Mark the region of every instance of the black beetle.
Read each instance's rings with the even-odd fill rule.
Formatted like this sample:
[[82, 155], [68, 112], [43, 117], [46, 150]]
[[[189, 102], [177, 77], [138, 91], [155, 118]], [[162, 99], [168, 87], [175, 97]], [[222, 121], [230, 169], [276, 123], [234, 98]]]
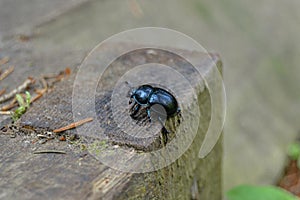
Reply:
[[130, 99], [129, 103], [131, 104], [133, 99], [134, 100], [134, 104], [131, 108], [131, 112], [130, 116], [134, 119], [136, 114], [137, 114], [141, 107], [145, 107], [147, 111], [148, 118], [151, 120], [150, 109], [152, 105], [156, 104], [161, 105], [164, 109], [168, 117], [174, 116], [176, 113], [180, 112], [177, 101], [173, 95], [167, 91], [161, 88], [150, 86], [152, 85], [142, 85], [137, 88], [130, 91]]

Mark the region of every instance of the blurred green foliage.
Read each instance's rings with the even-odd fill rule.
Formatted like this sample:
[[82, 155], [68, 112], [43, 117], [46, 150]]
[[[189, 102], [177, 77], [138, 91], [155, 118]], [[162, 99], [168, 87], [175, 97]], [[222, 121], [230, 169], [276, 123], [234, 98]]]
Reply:
[[272, 186], [258, 186], [243, 185], [236, 187], [228, 191], [226, 195], [228, 199], [229, 200], [297, 200], [298, 198], [287, 192], [282, 189]]

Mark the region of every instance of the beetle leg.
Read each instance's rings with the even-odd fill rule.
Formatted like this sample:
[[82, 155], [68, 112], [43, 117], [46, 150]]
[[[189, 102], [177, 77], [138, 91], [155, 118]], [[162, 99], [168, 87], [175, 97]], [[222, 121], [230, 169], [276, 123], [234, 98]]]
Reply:
[[178, 117], [177, 122], [180, 123], [181, 121], [181, 117], [182, 117], [181, 113], [181, 109], [179, 108], [178, 107], [177, 112]]
[[178, 114], [179, 112], [180, 114], [181, 110], [178, 106], [177, 111]]
[[147, 108], [147, 115], [149, 119], [150, 123], [152, 121], [151, 117], [150, 108]]
[[132, 98], [130, 98], [129, 102], [129, 106], [132, 102]]
[[134, 111], [129, 115], [132, 117], [136, 115], [139, 110], [141, 106], [138, 104], [136, 103], [132, 106], [131, 110]]
[[168, 135], [169, 131], [164, 127], [163, 126], [161, 134], [163, 144], [165, 147], [168, 142]]
[[131, 114], [129, 115], [132, 115], [134, 108], [135, 107], [137, 103], [136, 102], [131, 106], [130, 111]]
[[142, 119], [144, 120], [141, 121], [141, 124], [146, 125], [148, 120], [150, 120], [146, 117]]

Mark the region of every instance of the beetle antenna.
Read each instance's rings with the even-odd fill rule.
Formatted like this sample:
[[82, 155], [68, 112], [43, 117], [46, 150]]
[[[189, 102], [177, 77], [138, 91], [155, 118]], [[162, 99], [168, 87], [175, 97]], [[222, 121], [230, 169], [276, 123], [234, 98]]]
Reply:
[[134, 88], [128, 81], [123, 82], [125, 83], [128, 88], [129, 86], [129, 90], [126, 96], [128, 97], [132, 97], [131, 96], [133, 92]]

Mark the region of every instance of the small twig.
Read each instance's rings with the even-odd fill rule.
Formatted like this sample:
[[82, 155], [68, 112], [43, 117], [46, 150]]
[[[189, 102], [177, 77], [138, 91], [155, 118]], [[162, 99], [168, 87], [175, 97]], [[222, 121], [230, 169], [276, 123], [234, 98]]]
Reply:
[[0, 96], [4, 94], [6, 91], [6, 89], [2, 89], [1, 91], [0, 89]]
[[71, 129], [75, 128], [85, 123], [89, 122], [93, 120], [93, 118], [88, 118], [84, 119], [74, 123], [72, 123], [64, 127], [57, 129], [53, 130], [54, 133], [57, 133], [65, 131]]
[[44, 154], [48, 153], [61, 154], [66, 154], [66, 152], [65, 151], [53, 150], [42, 150], [40, 151], [36, 151], [32, 153], [35, 154]]
[[71, 73], [71, 69], [68, 67], [66, 67], [64, 72], [66, 76], [69, 76]]
[[40, 93], [38, 94], [30, 100], [30, 103], [33, 103], [34, 102], [43, 96], [43, 93]]
[[[60, 72], [60, 73], [53, 77], [53, 76], [50, 78], [54, 78], [52, 80], [48, 82], [48, 84], [51, 88], [56, 82], [59, 82], [63, 80], [63, 79], [68, 77], [71, 73], [71, 70], [68, 66], [65, 70]], [[47, 78], [45, 75], [43, 76], [45, 79], [48, 78], [50, 79], [49, 75]]]
[[63, 76], [69, 76], [71, 73], [71, 69], [68, 67], [66, 67], [64, 71], [61, 71], [57, 74], [46, 74], [42, 75], [42, 78], [47, 79], [51, 79], [56, 78], [54, 79], [59, 79]]
[[42, 75], [42, 78], [46, 79], [50, 79], [55, 78], [59, 75], [57, 74], [46, 74]]
[[0, 115], [11, 115], [13, 113], [10, 111], [0, 111]]
[[10, 66], [8, 69], [3, 72], [0, 76], [0, 81], [4, 79], [10, 74], [14, 71], [14, 66]]
[[41, 89], [35, 89], [35, 92], [39, 95], [41, 95], [37, 98], [39, 98], [45, 93], [48, 91], [48, 84], [43, 76], [40, 78], [40, 82], [42, 83], [43, 88]]
[[47, 135], [37, 134], [37, 137], [40, 138], [48, 138], [48, 136]]
[[20, 86], [13, 90], [9, 93], [0, 97], [0, 103], [4, 102], [12, 98], [17, 94], [22, 92], [23, 91], [27, 88], [30, 87], [28, 86], [34, 83], [34, 79], [29, 77], [29, 78], [24, 81], [23, 84], [20, 85]]
[[40, 80], [43, 86], [43, 90], [47, 90], [48, 89], [48, 85], [44, 77], [43, 78], [42, 76]]
[[0, 60], [0, 66], [5, 64], [9, 62], [9, 57], [5, 57], [1, 59]]
[[15, 103], [6, 105], [1, 108], [1, 111], [7, 111], [12, 109], [13, 108], [18, 106], [18, 104], [16, 101]]
[[3, 111], [7, 111], [17, 106], [18, 106], [18, 104], [16, 98], [15, 98], [8, 104], [3, 106], [0, 110]]

